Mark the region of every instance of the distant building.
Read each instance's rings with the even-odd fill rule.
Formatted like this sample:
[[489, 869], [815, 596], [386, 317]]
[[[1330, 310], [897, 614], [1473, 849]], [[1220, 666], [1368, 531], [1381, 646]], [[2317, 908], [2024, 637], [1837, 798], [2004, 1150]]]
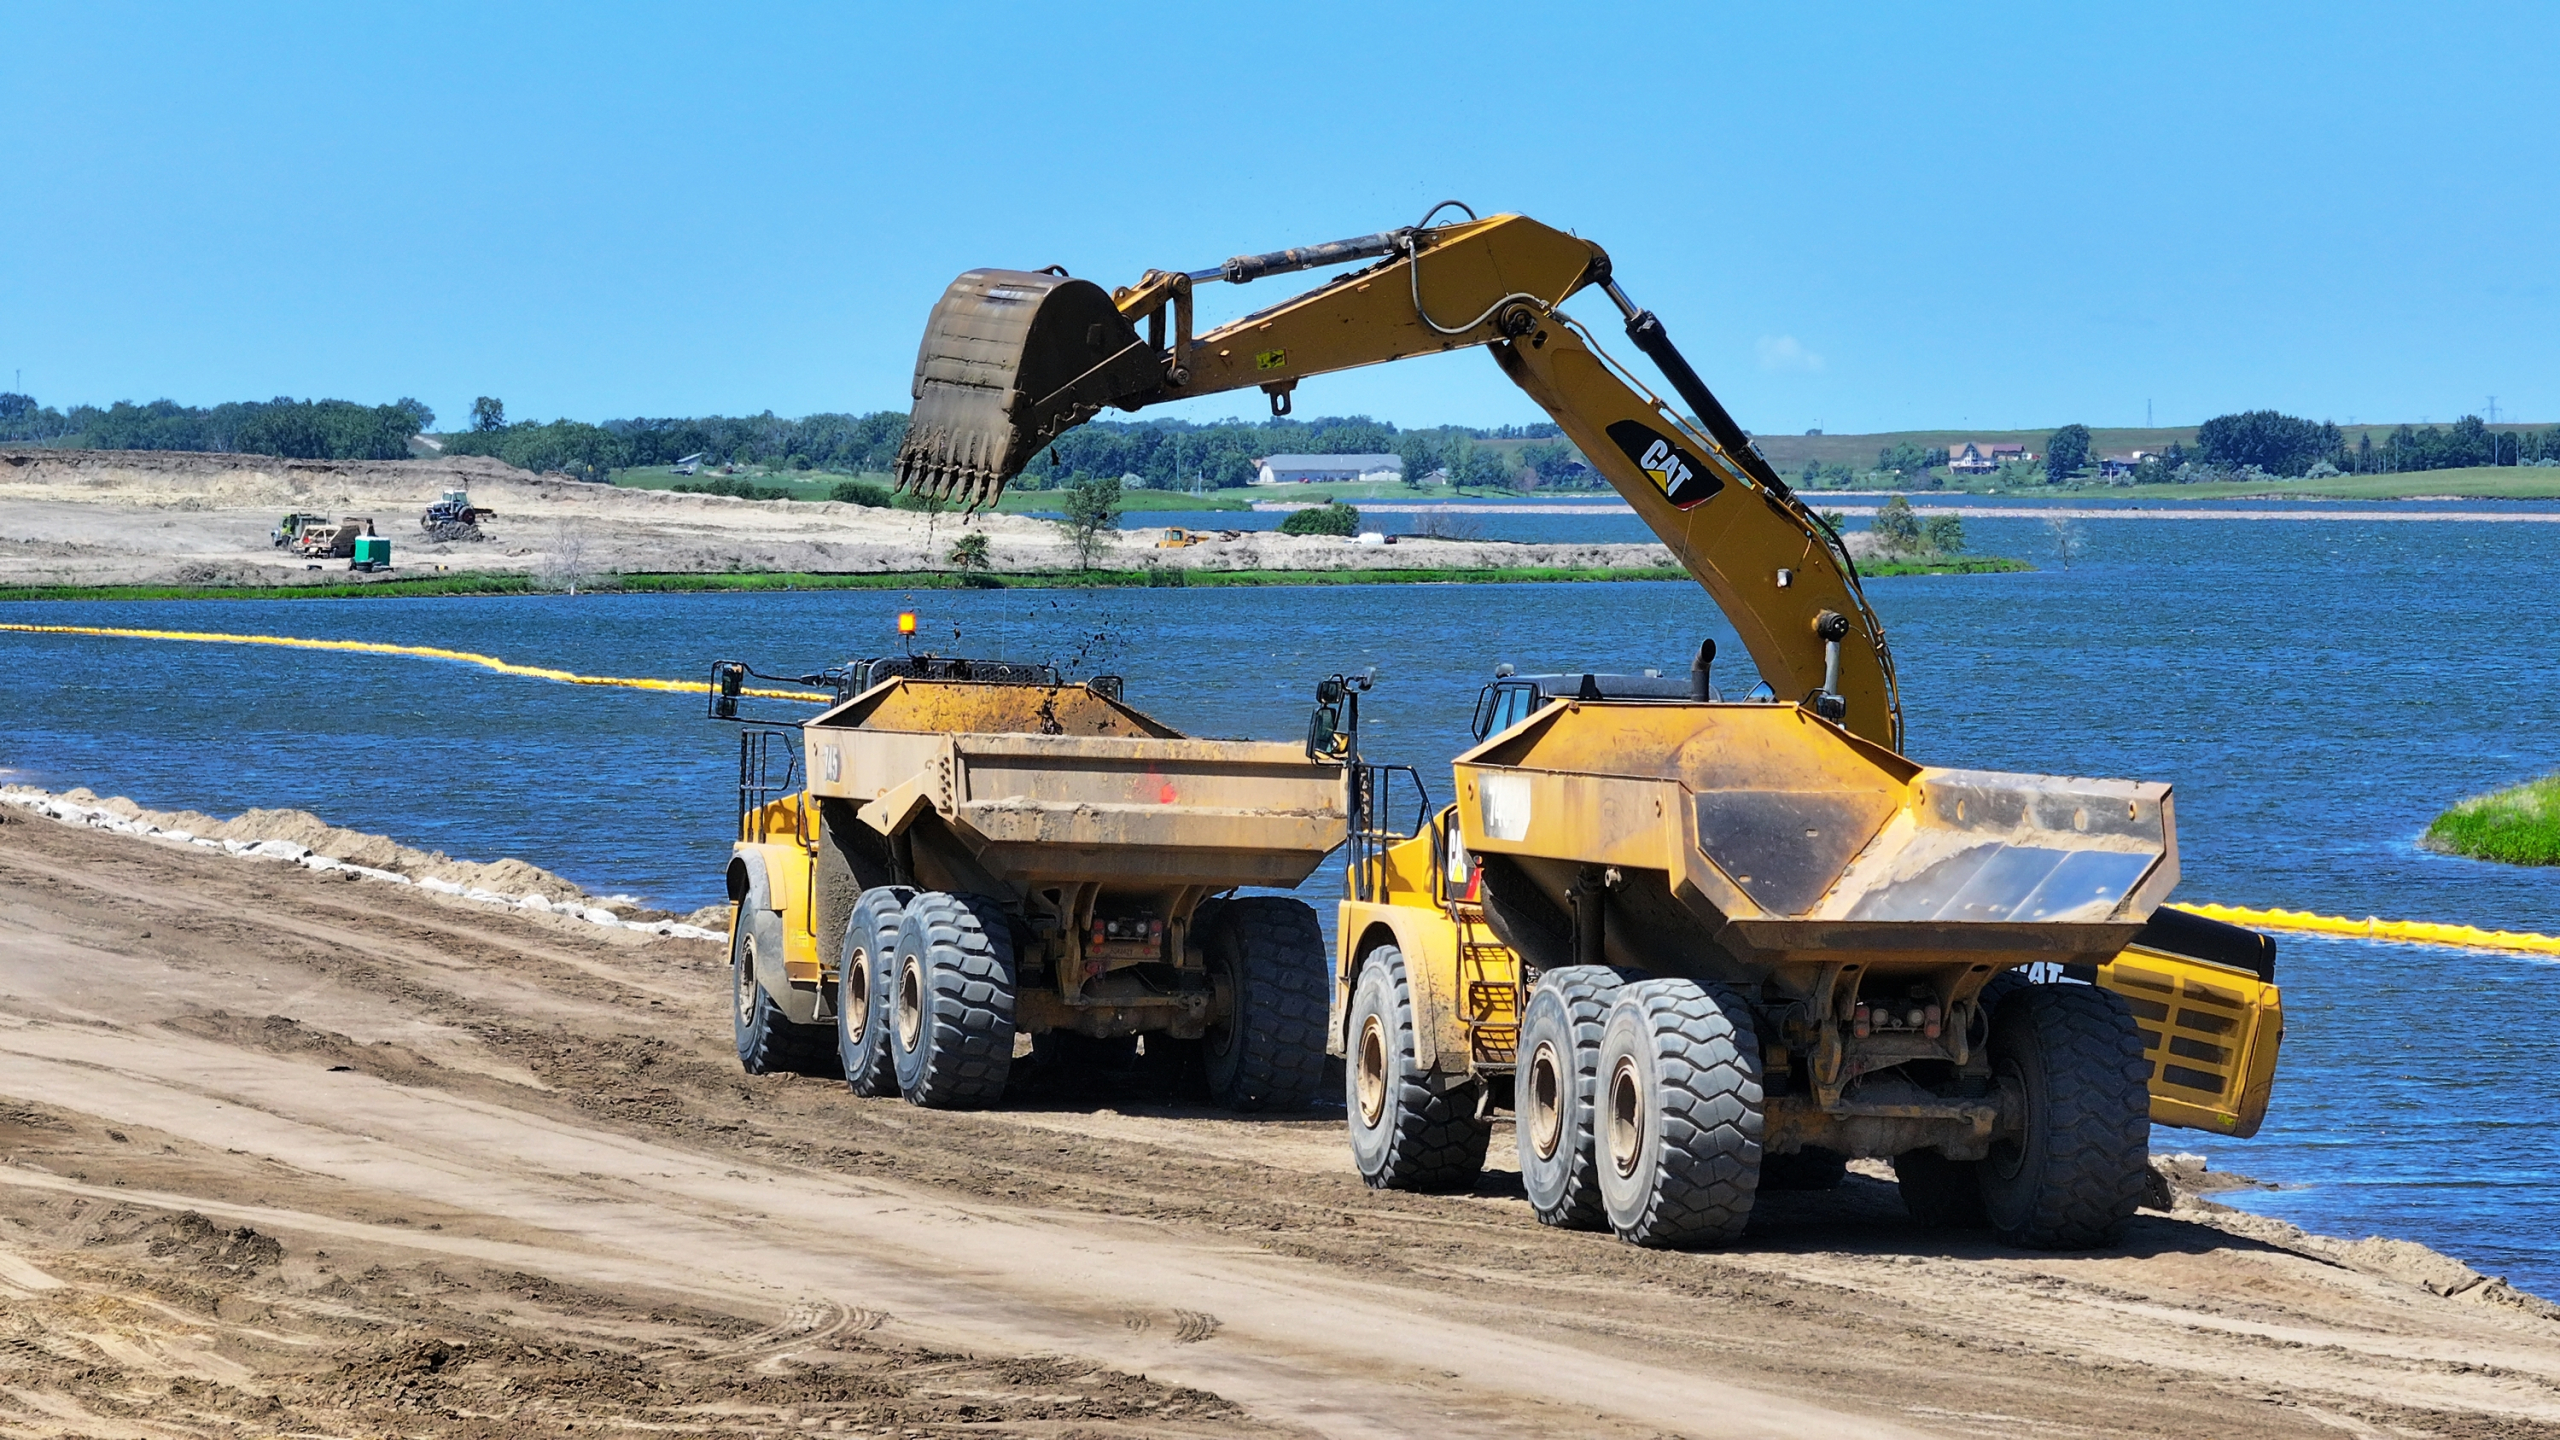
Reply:
[[2101, 479], [2119, 479], [2131, 477], [2144, 461], [2157, 458], [2157, 453], [2139, 450], [2122, 455], [2102, 455], [2098, 461], [2098, 472]]
[[1257, 461], [1256, 484], [1397, 480], [1402, 478], [1402, 459], [1392, 453], [1320, 455], [1310, 454], [1273, 455]]
[[1950, 446], [1948, 466], [1953, 474], [1984, 474], [1993, 472], [2003, 465], [2029, 462], [2036, 458], [2020, 444], [1986, 444], [1981, 442], [1968, 441]]

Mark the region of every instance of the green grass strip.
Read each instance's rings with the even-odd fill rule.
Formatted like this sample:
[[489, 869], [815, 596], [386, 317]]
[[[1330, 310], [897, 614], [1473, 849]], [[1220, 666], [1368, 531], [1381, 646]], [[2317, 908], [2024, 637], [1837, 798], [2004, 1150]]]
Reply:
[[[1191, 570], [1157, 567], [1127, 570], [1057, 571], [964, 574], [946, 571], [851, 573], [752, 572], [642, 573], [595, 577], [580, 586], [590, 593], [697, 593], [836, 590], [1171, 588], [1401, 584], [1569, 583], [1684, 580], [1688, 572], [1676, 567], [1353, 568], [1337, 570]], [[202, 585], [0, 586], [0, 601], [296, 600], [420, 596], [490, 596], [559, 593], [561, 586], [523, 575], [469, 573], [419, 578], [272, 586]], [[2031, 570], [2024, 562], [2002, 558], [1967, 558], [1919, 562], [1880, 562], [1860, 567], [1865, 578], [1931, 574], [1980, 574]]]
[[2429, 827], [2422, 841], [2426, 848], [2467, 857], [2520, 865], [2560, 865], [2560, 773], [2508, 789], [2462, 800], [2437, 818]]

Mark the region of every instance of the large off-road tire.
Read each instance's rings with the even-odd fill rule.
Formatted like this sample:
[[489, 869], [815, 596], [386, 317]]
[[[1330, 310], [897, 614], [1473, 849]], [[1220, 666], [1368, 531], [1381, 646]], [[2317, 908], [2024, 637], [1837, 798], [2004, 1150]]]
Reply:
[[1371, 951], [1362, 967], [1350, 1012], [1345, 1084], [1350, 1142], [1357, 1168], [1370, 1188], [1445, 1193], [1471, 1188], [1482, 1169], [1489, 1142], [1490, 1128], [1476, 1121], [1473, 1086], [1423, 1072], [1418, 1065], [1411, 986], [1402, 954], [1394, 946]]
[[741, 1067], [749, 1074], [788, 1073], [816, 1076], [837, 1074], [837, 1060], [830, 1026], [794, 1024], [775, 1004], [755, 975], [757, 956], [781, 953], [784, 935], [779, 914], [760, 905], [760, 893], [750, 893], [745, 904], [735, 908], [731, 938], [731, 959], [733, 1035]]
[[864, 891], [850, 916], [840, 951], [837, 1005], [837, 1044], [841, 1068], [850, 1090], [863, 1097], [894, 1095], [898, 1088], [891, 1038], [893, 981], [891, 969], [905, 906], [916, 893], [912, 888], [891, 886]]
[[1600, 1049], [1594, 1144], [1607, 1220], [1620, 1238], [1639, 1245], [1668, 1248], [1717, 1244], [1739, 1238], [1749, 1220], [1759, 1180], [1764, 1112], [1757, 1033], [1748, 1005], [1731, 992], [1685, 979], [1655, 979], [1624, 986], [1612, 1008]]
[[1593, 1147], [1593, 1120], [1600, 1041], [1617, 994], [1633, 973], [1605, 966], [1567, 966], [1544, 972], [1531, 996], [1518, 1034], [1515, 1113], [1519, 1166], [1526, 1194], [1540, 1223], [1561, 1228], [1596, 1230], [1607, 1226]]
[[1211, 977], [1233, 999], [1230, 1014], [1213, 1019], [1201, 1046], [1209, 1093], [1214, 1102], [1236, 1111], [1299, 1110], [1311, 1104], [1323, 1086], [1331, 969], [1318, 916], [1307, 903], [1284, 897], [1246, 897], [1225, 902], [1207, 916], [1202, 946]]
[[1990, 1048], [1995, 1074], [2018, 1081], [2025, 1093], [2026, 1119], [2022, 1134], [1996, 1139], [1979, 1172], [1985, 1212], [1997, 1236], [2007, 1243], [2038, 1249], [2074, 1249], [2109, 1244], [2138, 1209], [2148, 1183], [2149, 1069], [2132, 1015], [2121, 997], [2091, 984], [2040, 984], [2010, 994], [1993, 1017]]
[[908, 1102], [925, 1108], [973, 1108], [1000, 1100], [1010, 1070], [1015, 1034], [1015, 960], [1008, 921], [997, 903], [982, 896], [921, 891], [906, 903], [899, 927], [890, 996], [892, 1046], [898, 1083]]

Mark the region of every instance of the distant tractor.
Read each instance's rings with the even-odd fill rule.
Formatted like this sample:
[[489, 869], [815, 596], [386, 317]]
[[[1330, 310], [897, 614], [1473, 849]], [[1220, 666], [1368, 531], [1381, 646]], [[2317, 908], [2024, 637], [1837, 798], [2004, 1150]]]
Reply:
[[422, 518], [422, 526], [429, 542], [481, 541], [487, 538], [479, 527], [479, 521], [496, 516], [495, 510], [473, 506], [465, 490], [446, 490], [439, 501], [427, 507]]

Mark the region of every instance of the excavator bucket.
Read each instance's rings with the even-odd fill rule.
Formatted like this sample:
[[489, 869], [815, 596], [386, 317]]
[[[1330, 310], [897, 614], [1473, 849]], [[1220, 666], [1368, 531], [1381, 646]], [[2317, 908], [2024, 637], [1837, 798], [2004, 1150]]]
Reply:
[[1164, 382], [1160, 359], [1098, 285], [1059, 273], [983, 269], [958, 276], [934, 307], [917, 356], [910, 424], [895, 466], [898, 489], [975, 509], [991, 503], [1049, 442], [1116, 401], [1158, 390]]

